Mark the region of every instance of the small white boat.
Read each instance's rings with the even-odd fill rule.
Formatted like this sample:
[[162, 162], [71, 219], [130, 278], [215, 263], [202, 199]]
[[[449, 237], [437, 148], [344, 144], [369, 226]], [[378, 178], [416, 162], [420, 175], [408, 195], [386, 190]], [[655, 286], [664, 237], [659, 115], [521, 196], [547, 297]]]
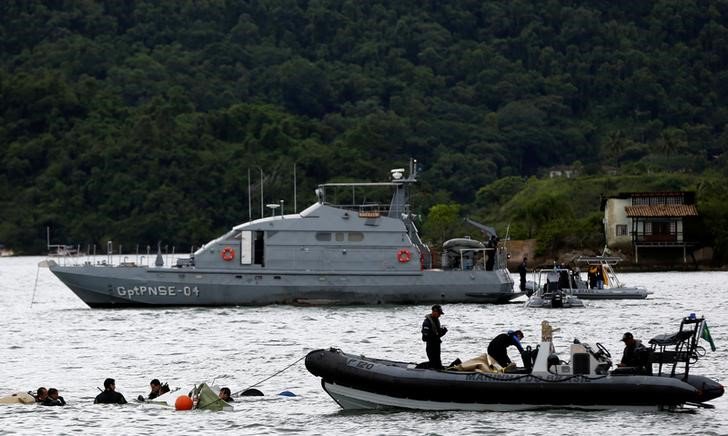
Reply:
[[[573, 261], [577, 266], [582, 265], [586, 266], [587, 280], [583, 280], [579, 269], [575, 270], [572, 275], [576, 285], [573, 294], [583, 299], [645, 299], [650, 292], [643, 287], [627, 286], [620, 282], [613, 268], [621, 259], [619, 257], [607, 256], [579, 256]], [[591, 274], [596, 274], [598, 279], [601, 274], [602, 288], [592, 286], [589, 279]]]
[[[558, 282], [558, 287], [565, 291], [568, 289], [568, 294], [583, 300], [638, 299], [645, 299], [651, 292], [643, 287], [627, 286], [620, 281], [613, 268], [621, 259], [617, 257], [603, 256], [580, 256], [574, 259], [575, 266], [572, 270], [561, 266], [559, 270], [567, 271], [568, 281], [562, 277]], [[530, 296], [536, 291], [538, 284], [534, 281], [527, 281], [526, 286], [526, 294]], [[586, 272], [586, 281], [581, 275]], [[579, 265], [583, 266], [586, 271], [582, 271]]]
[[538, 308], [578, 308], [585, 307], [584, 302], [574, 294], [574, 289], [571, 285], [570, 274], [570, 270], [563, 268], [555, 267], [548, 269], [541, 269], [534, 272], [535, 280], [528, 282], [526, 286], [529, 297], [525, 304], [525, 307]]

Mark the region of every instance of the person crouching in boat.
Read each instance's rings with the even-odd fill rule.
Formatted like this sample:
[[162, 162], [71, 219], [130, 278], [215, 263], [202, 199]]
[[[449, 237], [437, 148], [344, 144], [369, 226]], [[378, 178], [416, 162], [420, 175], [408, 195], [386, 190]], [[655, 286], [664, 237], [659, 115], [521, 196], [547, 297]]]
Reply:
[[524, 350], [520, 342], [524, 336], [521, 330], [514, 331], [510, 330], [506, 333], [499, 334], [488, 344], [487, 353], [492, 357], [504, 368], [511, 366], [515, 366], [508, 357], [507, 348], [514, 345], [521, 354]]
[[425, 317], [422, 326], [422, 339], [426, 344], [426, 352], [429, 362], [429, 368], [434, 369], [442, 369], [441, 356], [441, 337], [447, 333], [447, 327], [440, 327], [439, 317], [444, 314], [443, 310], [439, 304], [432, 305], [432, 312]]
[[120, 393], [115, 391], [115, 380], [111, 378], [107, 378], [104, 382], [105, 390], [95, 397], [94, 404], [126, 404], [127, 402], [123, 395]]
[[59, 391], [55, 388], [50, 388], [47, 392], [47, 396], [41, 405], [46, 406], [65, 406], [66, 403], [63, 397], [59, 396]]
[[650, 349], [644, 346], [640, 340], [634, 338], [632, 332], [625, 332], [621, 340], [625, 343], [625, 347], [621, 361], [617, 365], [618, 367], [627, 368], [634, 368], [635, 372], [641, 374], [652, 374], [652, 368], [649, 359]]

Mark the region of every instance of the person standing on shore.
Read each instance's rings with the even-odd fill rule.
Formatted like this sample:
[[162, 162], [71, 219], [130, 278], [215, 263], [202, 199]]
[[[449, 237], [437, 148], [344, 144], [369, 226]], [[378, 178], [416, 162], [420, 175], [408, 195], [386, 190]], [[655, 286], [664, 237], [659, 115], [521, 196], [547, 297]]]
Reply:
[[429, 362], [429, 368], [434, 369], [442, 369], [441, 356], [441, 337], [445, 335], [448, 329], [440, 326], [439, 317], [444, 314], [443, 310], [439, 304], [434, 304], [432, 308], [431, 314], [427, 315], [422, 325], [422, 339], [426, 344], [426, 352]]

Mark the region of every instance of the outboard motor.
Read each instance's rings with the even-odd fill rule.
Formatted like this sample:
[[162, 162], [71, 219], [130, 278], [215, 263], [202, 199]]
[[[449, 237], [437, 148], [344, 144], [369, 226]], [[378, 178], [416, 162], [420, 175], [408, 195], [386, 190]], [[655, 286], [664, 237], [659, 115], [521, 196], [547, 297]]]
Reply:
[[547, 369], [550, 371], [553, 366], [557, 366], [560, 364], [560, 360], [558, 355], [553, 353], [548, 356], [547, 361]]
[[554, 308], [562, 308], [563, 306], [563, 296], [561, 292], [554, 292], [552, 297], [551, 300], [551, 307]]
[[521, 355], [522, 360], [525, 370], [529, 373], [531, 372], [535, 363], [538, 351], [538, 347], [534, 350], [528, 345]]

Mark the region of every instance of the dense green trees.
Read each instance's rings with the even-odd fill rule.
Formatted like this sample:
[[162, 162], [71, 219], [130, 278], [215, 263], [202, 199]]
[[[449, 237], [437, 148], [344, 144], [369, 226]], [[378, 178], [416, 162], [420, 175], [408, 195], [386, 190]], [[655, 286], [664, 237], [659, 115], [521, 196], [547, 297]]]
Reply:
[[[415, 199], [424, 213], [434, 204], [460, 203], [465, 214], [500, 205], [518, 233], [534, 235], [551, 216], [546, 206], [564, 201], [559, 195], [510, 206], [509, 197], [521, 191], [515, 179], [541, 175], [544, 168], [578, 162], [584, 174], [596, 175], [606, 164], [625, 174], [665, 171], [696, 174], [723, 170], [728, 143], [727, 6], [720, 2], [660, 0], [648, 3], [540, 1], [333, 1], [329, 0], [56, 2], [18, 1], [0, 2], [0, 242], [24, 252], [42, 252], [45, 226], [51, 225], [57, 242], [101, 243], [108, 237], [130, 246], [166, 240], [183, 247], [203, 242], [247, 217], [247, 168], [264, 167], [265, 201], [282, 199], [292, 205], [292, 167], [296, 164], [301, 204], [310, 201], [313, 184], [339, 176], [379, 180], [391, 166], [416, 156], [423, 165], [421, 192]], [[573, 220], [589, 219], [573, 209]]]

